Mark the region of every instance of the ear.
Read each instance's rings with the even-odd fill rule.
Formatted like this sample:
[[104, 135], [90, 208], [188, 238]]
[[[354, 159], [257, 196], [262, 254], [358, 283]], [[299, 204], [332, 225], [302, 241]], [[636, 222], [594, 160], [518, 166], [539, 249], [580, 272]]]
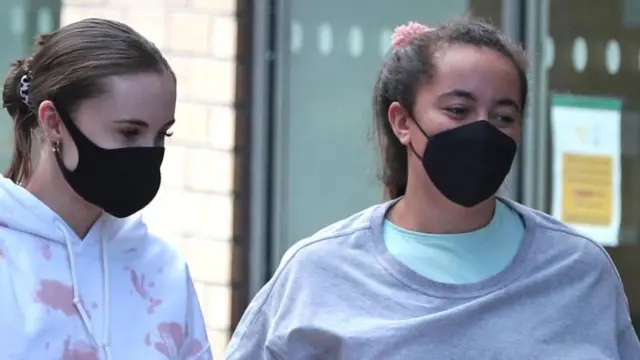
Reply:
[[38, 109], [38, 117], [40, 125], [43, 130], [45, 137], [52, 143], [59, 142], [62, 138], [62, 129], [63, 125], [61, 120], [57, 112], [53, 103], [48, 100], [44, 100], [40, 105]]
[[404, 108], [401, 104], [397, 102], [393, 102], [390, 106], [388, 110], [388, 119], [390, 123], [392, 129], [398, 139], [402, 144], [406, 146], [410, 144], [409, 122], [412, 121], [410, 115]]

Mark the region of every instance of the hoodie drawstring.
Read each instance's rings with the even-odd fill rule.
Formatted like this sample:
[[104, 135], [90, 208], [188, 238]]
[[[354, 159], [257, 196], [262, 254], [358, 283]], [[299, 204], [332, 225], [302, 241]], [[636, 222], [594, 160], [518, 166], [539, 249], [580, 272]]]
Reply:
[[105, 222], [102, 220], [101, 227], [101, 242], [102, 262], [103, 284], [103, 343], [102, 345], [106, 360], [111, 360], [110, 329], [110, 282], [108, 261], [107, 242], [105, 238]]
[[91, 322], [80, 298], [79, 291], [79, 285], [77, 280], [76, 271], [75, 255], [72, 246], [70, 238], [63, 223], [56, 223], [63, 234], [65, 241], [69, 258], [73, 295], [73, 302], [87, 331], [91, 337], [96, 346], [102, 350], [105, 356], [105, 360], [111, 360], [110, 336], [110, 326], [109, 322], [110, 308], [110, 294], [108, 257], [106, 241], [104, 237], [105, 231], [105, 223], [102, 221], [100, 235], [102, 258], [103, 290], [103, 339], [101, 344], [96, 337], [92, 330]]

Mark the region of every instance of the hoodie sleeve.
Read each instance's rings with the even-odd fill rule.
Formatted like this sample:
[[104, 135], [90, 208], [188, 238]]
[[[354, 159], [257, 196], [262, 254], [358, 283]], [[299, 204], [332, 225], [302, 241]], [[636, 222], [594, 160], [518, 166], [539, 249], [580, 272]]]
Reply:
[[209, 341], [208, 342], [206, 327], [196, 291], [195, 290], [190, 273], [187, 268], [187, 313], [186, 324], [187, 334], [185, 344], [185, 348], [182, 353], [184, 354], [181, 360], [213, 360], [213, 357]]

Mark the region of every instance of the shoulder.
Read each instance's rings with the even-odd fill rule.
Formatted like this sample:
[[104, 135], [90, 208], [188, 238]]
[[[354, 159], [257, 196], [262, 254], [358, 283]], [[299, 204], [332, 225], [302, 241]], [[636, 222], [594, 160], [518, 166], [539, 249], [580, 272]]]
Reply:
[[186, 269], [186, 261], [177, 244], [175, 241], [171, 241], [153, 232], [149, 232], [145, 240], [145, 245], [142, 249], [143, 255], [154, 261], [164, 264], [166, 269], [171, 269], [182, 272]]
[[586, 275], [605, 276], [611, 280], [620, 281], [619, 275], [613, 262], [604, 247], [593, 239], [547, 214], [507, 200], [508, 205], [522, 217], [525, 224], [527, 234], [532, 237], [532, 253], [536, 256], [547, 261], [546, 265], [560, 264], [569, 265], [572, 270]]
[[358, 263], [368, 258], [373, 235], [372, 228], [377, 217], [383, 216], [389, 206], [389, 203], [375, 205], [334, 223], [299, 241], [290, 247], [283, 256], [278, 267], [270, 280], [256, 298], [263, 298], [259, 302], [282, 298], [290, 289], [311, 286], [308, 279], [313, 278], [317, 279], [321, 278], [334, 277], [336, 271], [344, 271], [349, 267], [359, 267]]
[[343, 255], [351, 250], [358, 250], [364, 245], [363, 242], [368, 243], [372, 235], [372, 227], [376, 217], [384, 215], [389, 204], [377, 204], [336, 222], [325, 227], [308, 237], [299, 241], [293, 245], [286, 251], [281, 260], [280, 266], [283, 270], [290, 267], [294, 267], [301, 261], [307, 262], [322, 259], [326, 259], [326, 255], [339, 256]]
[[147, 269], [149, 271], [153, 270], [163, 274], [163, 277], [179, 279], [183, 280], [188, 274], [186, 262], [178, 247], [177, 238], [174, 240], [163, 237], [149, 229], [141, 216], [118, 220], [113, 224], [108, 235], [110, 243], [111, 253], [120, 254], [122, 261]]

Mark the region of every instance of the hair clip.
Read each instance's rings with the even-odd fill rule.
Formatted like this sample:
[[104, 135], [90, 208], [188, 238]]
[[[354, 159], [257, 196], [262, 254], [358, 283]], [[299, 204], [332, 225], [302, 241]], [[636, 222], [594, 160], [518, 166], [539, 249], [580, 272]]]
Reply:
[[21, 77], [20, 82], [19, 90], [19, 94], [23, 103], [25, 103], [27, 106], [31, 106], [30, 101], [29, 94], [29, 90], [31, 82], [31, 76], [30, 72], [27, 72]]
[[396, 27], [391, 37], [392, 49], [397, 50], [403, 48], [409, 45], [414, 38], [427, 32], [432, 29], [423, 24], [416, 22], [412, 21], [407, 24]]

